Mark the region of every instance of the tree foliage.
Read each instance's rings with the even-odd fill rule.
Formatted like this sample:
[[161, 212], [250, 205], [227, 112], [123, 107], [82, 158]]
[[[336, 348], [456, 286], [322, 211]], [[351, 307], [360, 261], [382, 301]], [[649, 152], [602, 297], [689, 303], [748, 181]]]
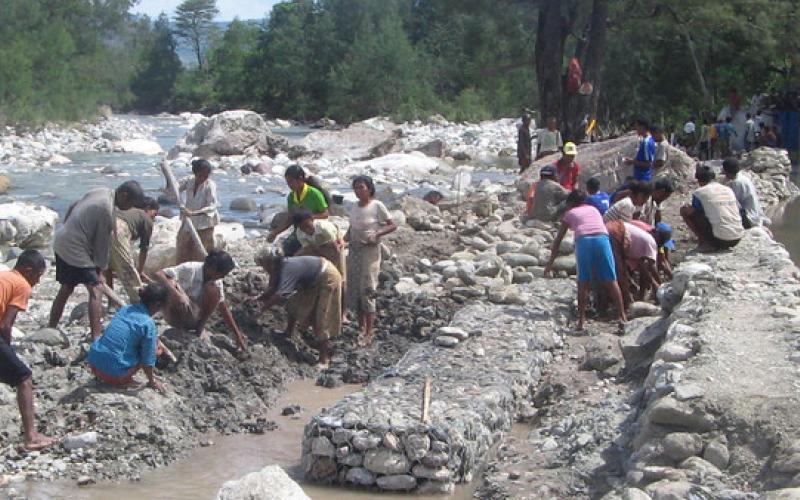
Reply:
[[196, 57], [198, 67], [203, 69], [205, 61], [205, 53], [214, 30], [213, 20], [219, 12], [216, 6], [216, 0], [184, 0], [176, 9], [175, 18], [175, 32], [177, 36], [184, 39], [191, 45]]
[[141, 67], [131, 82], [131, 89], [135, 97], [134, 107], [145, 112], [151, 112], [163, 109], [171, 102], [176, 82], [181, 72], [182, 67], [176, 51], [176, 44], [169, 26], [169, 19], [163, 12], [153, 26], [153, 35], [141, 55], [142, 62]]

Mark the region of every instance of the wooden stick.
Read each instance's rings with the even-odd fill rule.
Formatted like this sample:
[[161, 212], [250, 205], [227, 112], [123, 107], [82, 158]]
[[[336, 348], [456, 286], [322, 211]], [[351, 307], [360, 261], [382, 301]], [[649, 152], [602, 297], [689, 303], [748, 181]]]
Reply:
[[[162, 172], [165, 177], [168, 189], [170, 189], [177, 202], [179, 208], [183, 208], [181, 202], [179, 190], [177, 182], [171, 170], [167, 161], [163, 160], [161, 164], [161, 168]], [[184, 230], [188, 231], [197, 248], [199, 249], [203, 256], [207, 255], [205, 248], [192, 222], [190, 217], [184, 217], [180, 231]]]
[[421, 423], [429, 423], [429, 413], [431, 397], [432, 381], [431, 377], [426, 377], [423, 389], [422, 399], [421, 418]]

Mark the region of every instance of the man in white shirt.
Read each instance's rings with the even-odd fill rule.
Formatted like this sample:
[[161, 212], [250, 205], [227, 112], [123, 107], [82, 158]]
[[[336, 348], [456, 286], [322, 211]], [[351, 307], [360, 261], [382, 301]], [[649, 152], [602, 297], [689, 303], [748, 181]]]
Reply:
[[758, 128], [755, 121], [750, 113], [746, 113], [745, 140], [745, 147], [748, 152], [755, 148], [757, 144], [758, 138]]
[[740, 208], [740, 214], [742, 221], [742, 225], [746, 229], [756, 226], [761, 226], [763, 222], [763, 215], [757, 191], [751, 179], [741, 172], [738, 160], [734, 158], [729, 158], [723, 161], [723, 169], [726, 179], [726, 185], [731, 188], [735, 195]]
[[547, 123], [547, 128], [543, 129], [538, 132], [537, 151], [537, 160], [543, 157], [557, 153], [563, 146], [563, 140], [560, 132], [558, 129], [556, 117], [549, 117]]
[[698, 251], [707, 252], [732, 248], [737, 245], [744, 234], [744, 229], [739, 211], [739, 205], [733, 191], [728, 187], [714, 181], [715, 175], [710, 166], [702, 165], [696, 169], [695, 177], [700, 187], [693, 193], [691, 205], [686, 205], [681, 208], [680, 212], [686, 224], [699, 240]]

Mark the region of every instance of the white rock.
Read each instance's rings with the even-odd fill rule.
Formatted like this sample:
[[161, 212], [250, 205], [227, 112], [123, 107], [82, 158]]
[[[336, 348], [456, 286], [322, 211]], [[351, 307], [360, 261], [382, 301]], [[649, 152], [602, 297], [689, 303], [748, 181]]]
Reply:
[[31, 248], [42, 248], [49, 245], [56, 224], [58, 220], [58, 214], [49, 208], [20, 202], [0, 204], [0, 243], [6, 244], [10, 246], [17, 246], [24, 249]]
[[77, 435], [66, 436], [62, 442], [64, 448], [70, 451], [80, 448], [88, 448], [95, 445], [98, 439], [98, 433], [93, 431]]
[[257, 472], [250, 473], [238, 480], [225, 482], [217, 495], [217, 500], [310, 500], [299, 485], [295, 482], [278, 465], [270, 465]]
[[114, 143], [114, 150], [120, 150], [127, 153], [133, 153], [147, 155], [158, 155], [164, 152], [160, 145], [155, 141], [144, 139], [128, 139], [130, 140], [125, 140]]
[[438, 346], [445, 347], [455, 347], [459, 342], [458, 338], [447, 335], [438, 335], [434, 340], [434, 344]]
[[448, 326], [443, 326], [445, 327], [441, 327], [436, 331], [440, 335], [444, 335], [457, 338], [460, 341], [466, 340], [470, 336], [467, 332], [460, 328]]

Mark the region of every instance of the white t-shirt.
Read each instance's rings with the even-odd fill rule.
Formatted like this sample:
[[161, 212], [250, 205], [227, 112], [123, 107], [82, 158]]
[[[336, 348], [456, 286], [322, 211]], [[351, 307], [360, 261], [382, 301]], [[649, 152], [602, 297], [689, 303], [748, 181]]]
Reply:
[[[169, 277], [175, 279], [178, 284], [194, 303], [198, 305], [202, 305], [203, 271], [203, 262], [187, 262], [182, 264], [164, 269], [163, 272]], [[220, 294], [220, 300], [224, 300], [224, 290], [222, 280], [217, 280], [213, 283], [218, 287]]]
[[694, 122], [690, 121], [686, 122], [683, 129], [685, 134], [691, 134], [695, 133], [696, 129], [696, 126]]
[[745, 215], [752, 225], [757, 226], [762, 225], [762, 211], [757, 191], [751, 179], [745, 174], [739, 172], [734, 180], [725, 183], [734, 193], [739, 204]]
[[606, 212], [603, 217], [604, 222], [608, 222], [616, 220], [621, 220], [625, 222], [630, 221], [637, 209], [630, 197], [625, 197], [612, 205]]
[[372, 199], [366, 207], [359, 206], [358, 204], [354, 205], [350, 211], [350, 241], [362, 243], [366, 243], [368, 235], [377, 231], [391, 218], [388, 210], [381, 201]]
[[654, 159], [654, 163], [660, 160], [663, 161], [664, 167], [669, 161], [669, 144], [665, 139], [657, 144], [656, 154]]
[[563, 143], [560, 131], [551, 131], [548, 129], [543, 129], [538, 132], [538, 152], [551, 152], [558, 151], [563, 145]]
[[713, 234], [717, 238], [724, 241], [732, 241], [741, 239], [744, 234], [737, 198], [730, 188], [714, 181], [694, 191], [694, 195], [701, 203], [703, 210], [711, 225]]
[[336, 225], [329, 221], [320, 219], [316, 219], [314, 222], [314, 232], [311, 236], [298, 228], [296, 235], [298, 240], [303, 247], [310, 245], [318, 246], [333, 242], [337, 240], [339, 232]]

